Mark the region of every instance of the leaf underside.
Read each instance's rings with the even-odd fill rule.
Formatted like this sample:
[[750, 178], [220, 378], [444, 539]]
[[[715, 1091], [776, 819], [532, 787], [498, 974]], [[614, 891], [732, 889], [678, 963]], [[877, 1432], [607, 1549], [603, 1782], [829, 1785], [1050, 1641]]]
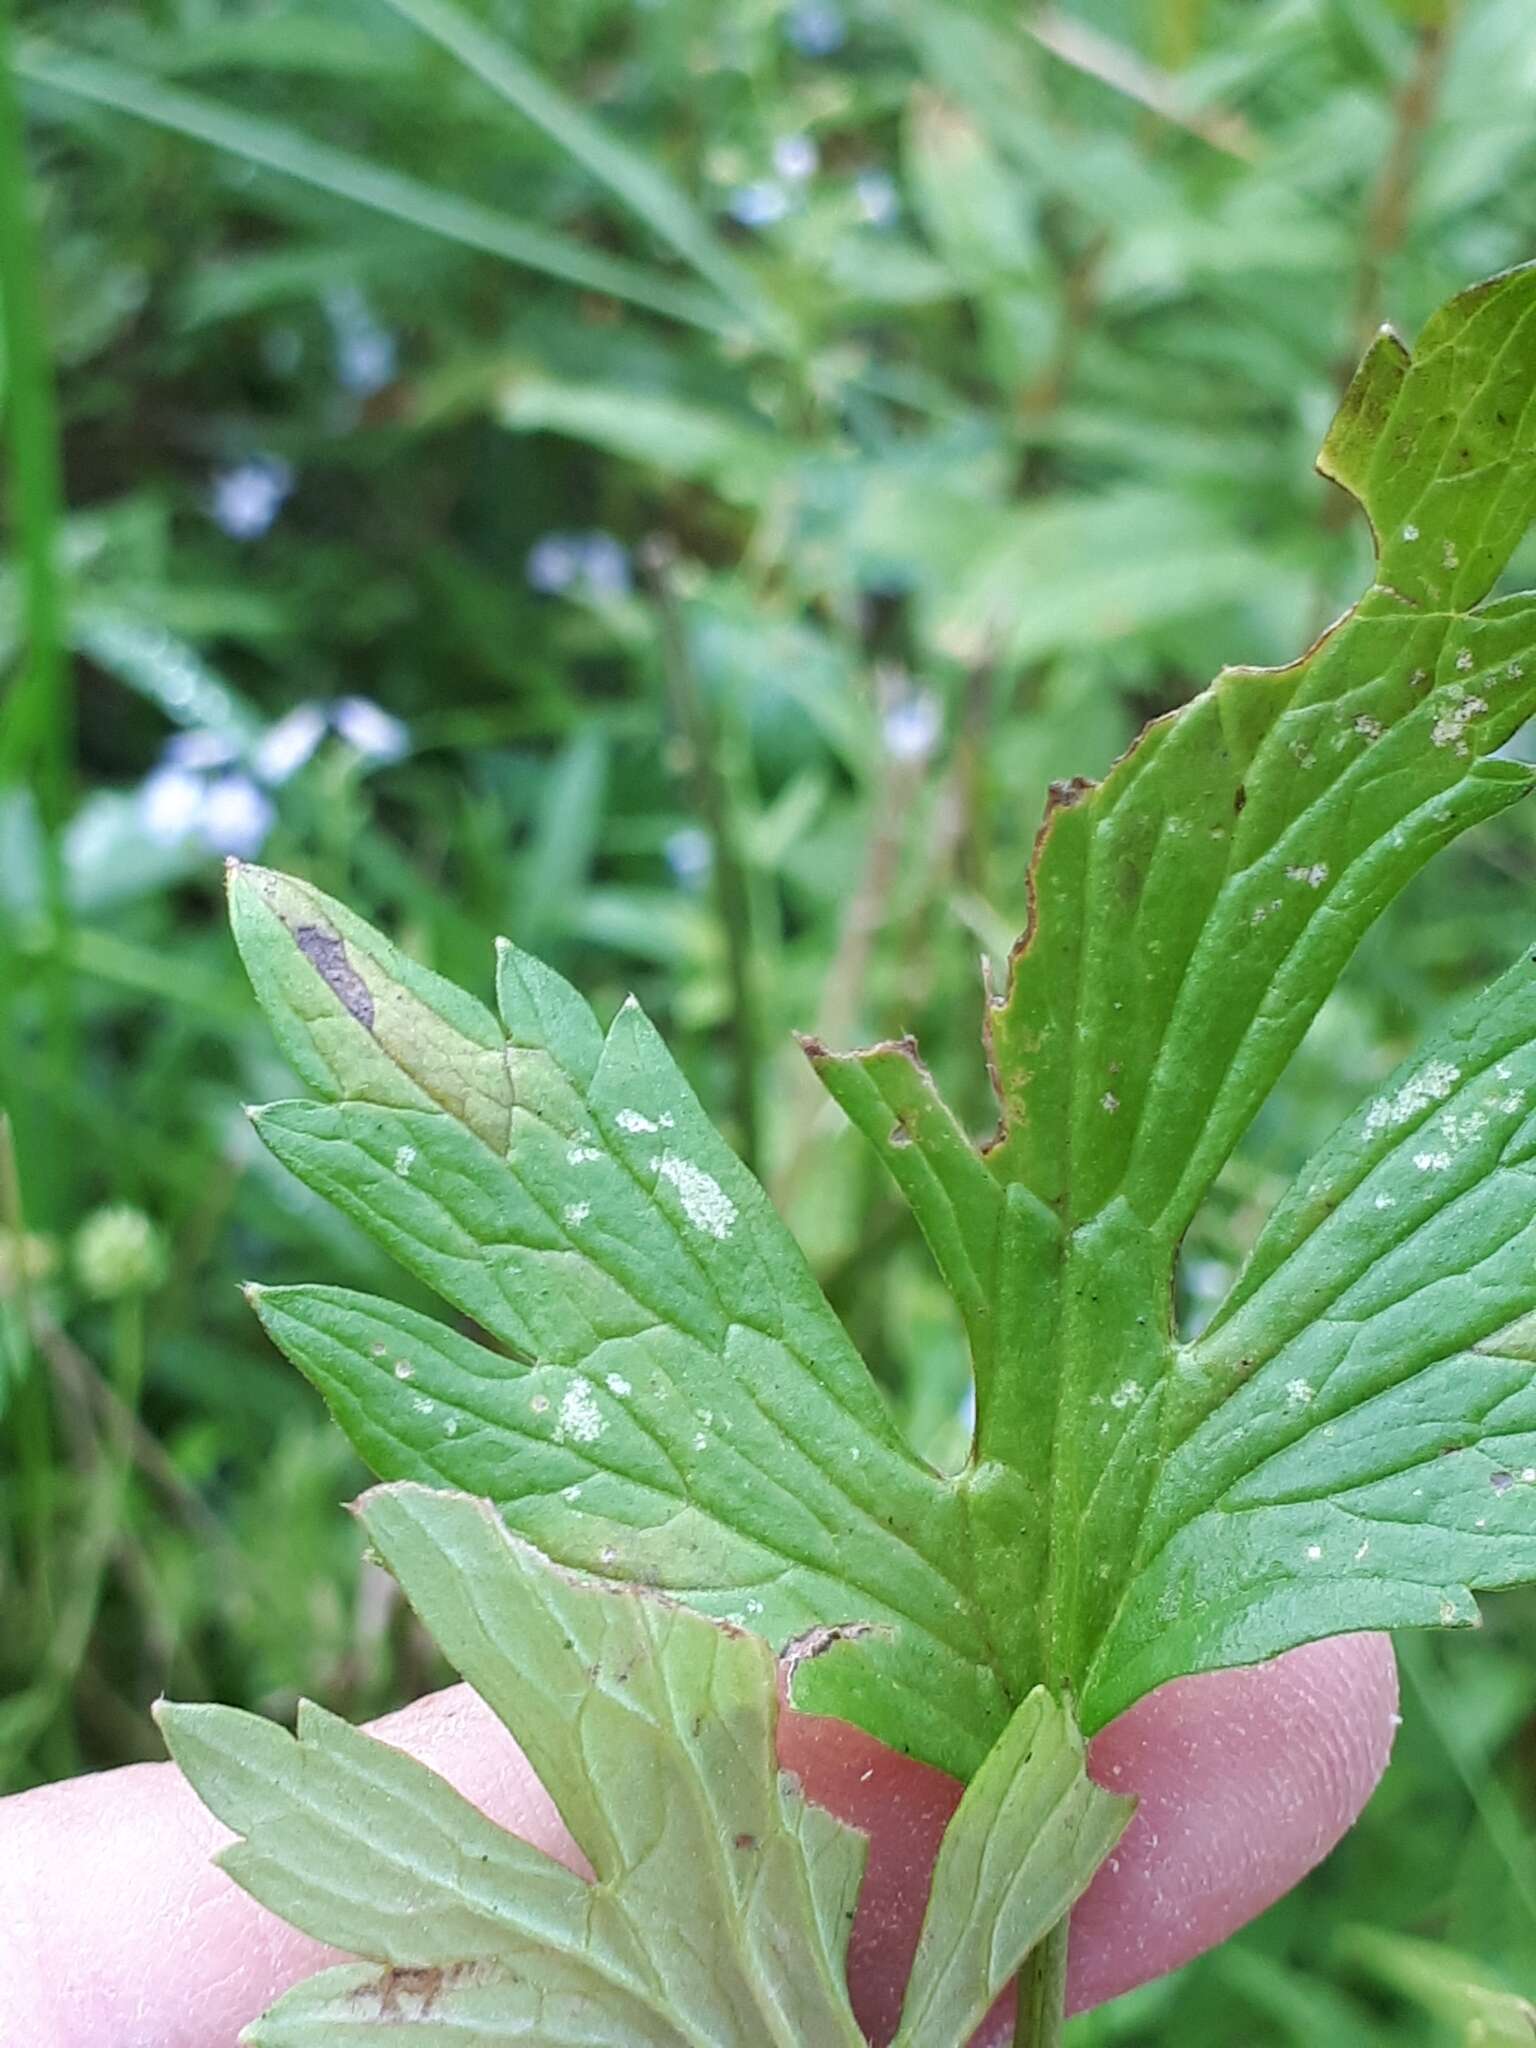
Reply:
[[[256, 1716], [220, 1707], [163, 1707], [160, 1717], [176, 1762], [237, 1839], [219, 1858], [235, 1881], [289, 1921], [368, 1960], [323, 1972], [296, 1987], [241, 2037], [255, 2048], [321, 2048], [335, 2042], [451, 2041], [473, 2048], [516, 2042], [550, 2048], [760, 2048], [863, 2043], [843, 1986], [845, 1950], [865, 1860], [865, 1838], [806, 1801], [776, 1763], [777, 1673], [767, 1644], [653, 1597], [578, 1580], [512, 1537], [487, 1503], [410, 1485], [378, 1489], [360, 1505], [365, 1528], [435, 1637], [518, 1739], [591, 1867], [591, 1882], [505, 1832], [425, 1766], [306, 1702], [295, 1737]], [[951, 1822], [938, 1868], [898, 2048], [959, 2048], [1030, 1947], [1072, 1904], [1122, 1829], [1129, 1806], [1090, 1785], [1071, 1717], [1042, 1693], [1026, 1701]]]
[[1355, 609], [1289, 668], [1228, 670], [1181, 711], [1155, 723], [1101, 784], [1059, 790], [1031, 868], [1029, 922], [986, 1026], [1001, 1123], [978, 1149], [941, 1101], [908, 1042], [810, 1058], [906, 1193], [967, 1322], [977, 1378], [977, 1439], [967, 1471], [944, 1482], [911, 1454], [780, 1221], [709, 1124], [651, 1027], [631, 1004], [605, 1033], [566, 983], [506, 945], [499, 961], [500, 1022], [305, 884], [244, 867], [232, 876], [234, 926], [257, 990], [315, 1101], [273, 1105], [255, 1118], [269, 1147], [429, 1284], [476, 1334], [335, 1288], [262, 1290], [261, 1316], [380, 1473], [489, 1496], [515, 1531], [564, 1564], [655, 1587], [783, 1645], [811, 1628], [870, 1625], [798, 1669], [796, 1699], [967, 1777], [1037, 1684], [1071, 1697], [1089, 1733], [1156, 1684], [1347, 1629], [1475, 1619], [1474, 1590], [1536, 1576], [1536, 1417], [1532, 1365], [1536, 993], [1528, 960], [1403, 1070], [1301, 1176], [1209, 1330], [1184, 1346], [1170, 1324], [1170, 1278], [1182, 1234], [1372, 919], [1439, 846], [1527, 792], [1529, 770], [1493, 756], [1536, 708], [1536, 597], [1488, 597], [1536, 499], [1536, 270], [1524, 268], [1462, 294], [1431, 319], [1413, 355], [1385, 334], [1364, 359], [1319, 464], [1362, 505], [1377, 538], [1377, 578]]

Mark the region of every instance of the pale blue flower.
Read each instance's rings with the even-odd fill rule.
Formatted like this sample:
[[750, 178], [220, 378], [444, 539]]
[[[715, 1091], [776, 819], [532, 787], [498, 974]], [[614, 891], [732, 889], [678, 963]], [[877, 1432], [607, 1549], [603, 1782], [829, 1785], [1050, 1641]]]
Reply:
[[378, 322], [363, 294], [354, 286], [343, 286], [326, 294], [325, 308], [332, 327], [337, 378], [345, 390], [359, 397], [369, 397], [393, 381], [397, 371], [397, 351], [394, 336]]
[[162, 761], [167, 765], [195, 772], [203, 772], [231, 765], [236, 758], [236, 746], [225, 734], [205, 728], [196, 728], [176, 733], [167, 742], [162, 753]]
[[861, 216], [868, 224], [879, 227], [890, 226], [895, 220], [900, 209], [896, 184], [886, 172], [875, 170], [866, 170], [858, 175], [854, 182], [855, 194]]
[[300, 703], [269, 727], [252, 750], [251, 765], [256, 775], [269, 786], [281, 786], [306, 764], [326, 736], [328, 722], [325, 710], [314, 702]]
[[202, 814], [205, 784], [201, 776], [175, 766], [163, 766], [153, 771], [141, 785], [138, 796], [139, 816], [146, 836], [159, 846], [178, 846], [195, 831]]
[[687, 826], [672, 832], [664, 842], [664, 856], [675, 879], [685, 887], [696, 887], [708, 877], [713, 863], [713, 849], [707, 834], [697, 827]]
[[819, 151], [813, 139], [801, 132], [778, 137], [773, 146], [773, 160], [775, 169], [780, 177], [793, 183], [803, 182], [814, 174], [819, 164]]
[[788, 40], [798, 53], [809, 58], [823, 58], [834, 54], [846, 41], [846, 26], [841, 9], [829, 0], [801, 0], [801, 4], [792, 7], [786, 20], [785, 31]]
[[403, 722], [369, 699], [359, 696], [348, 696], [336, 701], [331, 712], [332, 724], [337, 734], [363, 758], [383, 764], [398, 761], [408, 753], [410, 744], [409, 730]]
[[727, 201], [727, 212], [740, 225], [753, 231], [779, 224], [787, 215], [791, 207], [790, 195], [785, 186], [775, 180], [763, 180], [734, 189]]
[[255, 456], [213, 476], [209, 510], [216, 524], [232, 539], [245, 541], [259, 538], [269, 530], [294, 486], [291, 466], [277, 456]]
[[546, 595], [558, 594], [569, 588], [580, 572], [581, 563], [579, 545], [575, 536], [550, 532], [540, 537], [529, 550], [525, 563], [525, 577], [532, 589]]
[[251, 778], [242, 774], [228, 774], [208, 782], [203, 786], [201, 811], [196, 828], [199, 837], [211, 852], [243, 859], [253, 858], [261, 849], [275, 821], [275, 809], [270, 799]]
[[942, 722], [939, 704], [931, 692], [917, 691], [893, 703], [885, 712], [882, 724], [886, 750], [896, 760], [907, 762], [924, 760], [931, 754], [939, 738]]

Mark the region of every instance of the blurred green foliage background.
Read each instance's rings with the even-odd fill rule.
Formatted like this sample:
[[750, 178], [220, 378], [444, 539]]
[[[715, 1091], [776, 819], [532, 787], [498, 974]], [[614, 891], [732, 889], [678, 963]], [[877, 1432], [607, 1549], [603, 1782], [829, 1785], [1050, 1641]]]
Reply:
[[[790, 1039], [797, 1026], [841, 1043], [913, 1029], [946, 1088], [985, 1126], [978, 958], [1000, 961], [1023, 917], [1028, 846], [1051, 778], [1101, 772], [1143, 720], [1180, 702], [1223, 662], [1287, 660], [1363, 586], [1369, 537], [1310, 462], [1358, 347], [1384, 317], [1408, 331], [1463, 282], [1536, 253], [1536, 13], [1527, 0], [1076, 0], [1066, 9], [912, 0], [49, 0], [11, 24], [0, 133], [8, 547], [0, 583], [0, 1096], [0, 1788], [159, 1753], [146, 1708], [160, 1690], [288, 1711], [301, 1688], [351, 1716], [385, 1708], [442, 1676], [337, 1508], [363, 1478], [309, 1390], [265, 1345], [235, 1283], [313, 1277], [402, 1292], [378, 1254], [258, 1152], [239, 1105], [290, 1091], [222, 928], [218, 855], [261, 852], [345, 897], [436, 967], [484, 990], [496, 931], [543, 953], [609, 1009], [633, 986], [778, 1200], [918, 1442], [940, 1461], [963, 1455], [967, 1370], [956, 1319], [897, 1196], [818, 1092]], [[1316, 1877], [1225, 1950], [1074, 2028], [1088, 2044], [1529, 2042], [1497, 1987], [1536, 1992], [1536, 1600], [1493, 1598], [1479, 1639], [1404, 1641], [1405, 1721], [1392, 1771], [1361, 1827]], [[1191, 1238], [1185, 1312], [1205, 1313], [1302, 1156], [1453, 999], [1530, 941], [1536, 818], [1517, 812], [1440, 859], [1374, 934]]]

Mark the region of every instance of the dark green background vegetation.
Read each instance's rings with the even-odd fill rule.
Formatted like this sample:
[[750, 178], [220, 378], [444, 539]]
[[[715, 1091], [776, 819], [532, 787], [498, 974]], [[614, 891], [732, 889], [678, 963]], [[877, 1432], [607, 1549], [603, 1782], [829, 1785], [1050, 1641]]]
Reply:
[[[1536, 253], [1536, 16], [1527, 0], [1079, 0], [1059, 11], [932, 0], [473, 0], [457, 15], [422, 0], [61, 0], [23, 10], [10, 51], [31, 182], [0, 176], [10, 543], [0, 579], [0, 1094], [12, 1122], [0, 1169], [0, 1789], [159, 1752], [147, 1707], [160, 1690], [288, 1712], [300, 1690], [360, 1717], [441, 1677], [338, 1505], [363, 1478], [310, 1391], [265, 1345], [235, 1283], [308, 1277], [407, 1292], [377, 1252], [261, 1155], [239, 1105], [289, 1092], [222, 925], [217, 851], [256, 848], [347, 899], [435, 966], [484, 992], [496, 931], [542, 953], [609, 1010], [633, 986], [780, 1203], [858, 1342], [932, 1456], [961, 1454], [966, 1367], [956, 1318], [893, 1190], [817, 1090], [789, 1036], [799, 1026], [839, 1044], [913, 1029], [949, 1093], [986, 1124], [977, 956], [1000, 961], [1023, 917], [1028, 846], [1051, 778], [1100, 772], [1145, 718], [1178, 703], [1224, 662], [1286, 660], [1362, 587], [1368, 538], [1310, 463], [1356, 351], [1384, 317], [1407, 331], [1462, 283]], [[1321, 1873], [1222, 1952], [1075, 2029], [1088, 2043], [1428, 2043], [1476, 2039], [1454, 1952], [1536, 1994], [1536, 1600], [1492, 1598], [1480, 1637], [1403, 1642], [1406, 1726], [1366, 1821]], [[1209, 1307], [1291, 1170], [1449, 1003], [1531, 942], [1536, 814], [1520, 810], [1442, 857], [1374, 934], [1196, 1229], [1183, 1268], [1188, 1316]]]

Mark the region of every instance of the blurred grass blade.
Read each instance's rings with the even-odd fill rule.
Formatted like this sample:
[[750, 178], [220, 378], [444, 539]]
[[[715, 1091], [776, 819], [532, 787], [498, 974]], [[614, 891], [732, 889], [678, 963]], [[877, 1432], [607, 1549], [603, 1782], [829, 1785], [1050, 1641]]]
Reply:
[[0, 22], [0, 317], [3, 321], [5, 432], [10, 475], [13, 540], [21, 575], [26, 651], [23, 668], [7, 697], [0, 725], [0, 781], [33, 775], [46, 823], [55, 834], [69, 806], [71, 719], [65, 658], [64, 598], [55, 554], [62, 498], [54, 385], [42, 318], [37, 239], [31, 215], [33, 191], [25, 160], [6, 32]]
[[78, 651], [159, 709], [180, 727], [209, 729], [238, 749], [251, 745], [261, 732], [261, 717], [253, 705], [219, 676], [189, 642], [160, 626], [111, 606], [86, 602], [77, 606], [72, 621], [72, 642]]
[[1262, 145], [1240, 113], [1202, 107], [1182, 91], [1180, 79], [1150, 64], [1133, 49], [1060, 8], [1041, 7], [1027, 19], [1024, 31], [1061, 61], [1222, 152], [1249, 163], [1259, 157]]
[[613, 136], [548, 82], [505, 42], [492, 36], [446, 0], [386, 0], [389, 5], [457, 59], [574, 158], [739, 310], [763, 339], [786, 340], [786, 318], [747, 269], [723, 245], [699, 210], [665, 172]]
[[[40, 1063], [31, 1070], [64, 1100], [79, 1064], [75, 992], [64, 957], [71, 921], [62, 837], [73, 799], [74, 706], [66, 645], [67, 603], [58, 554], [64, 492], [54, 371], [50, 355], [41, 252], [34, 219], [35, 192], [27, 161], [13, 67], [9, 10], [0, 13], [0, 342], [3, 346], [4, 430], [10, 545], [16, 562], [24, 658], [0, 705], [0, 793], [19, 783], [31, 789], [42, 828], [42, 874], [50, 943], [42, 969], [45, 1039]], [[46, 1213], [68, 1209], [73, 1168], [70, 1148], [57, 1145], [43, 1123], [35, 1087], [22, 1087], [20, 1076], [32, 1029], [22, 1023], [21, 982], [10, 936], [0, 921], [0, 1078], [10, 1095], [20, 1154]], [[36, 1442], [47, 1442], [41, 1420]]]
[[278, 124], [167, 86], [147, 74], [33, 39], [21, 46], [15, 66], [18, 75], [49, 90], [134, 116], [457, 243], [712, 332], [724, 332], [732, 325], [730, 313], [715, 297], [645, 266], [589, 248], [570, 238], [525, 225], [496, 210], [423, 183], [407, 175], [302, 136]]

